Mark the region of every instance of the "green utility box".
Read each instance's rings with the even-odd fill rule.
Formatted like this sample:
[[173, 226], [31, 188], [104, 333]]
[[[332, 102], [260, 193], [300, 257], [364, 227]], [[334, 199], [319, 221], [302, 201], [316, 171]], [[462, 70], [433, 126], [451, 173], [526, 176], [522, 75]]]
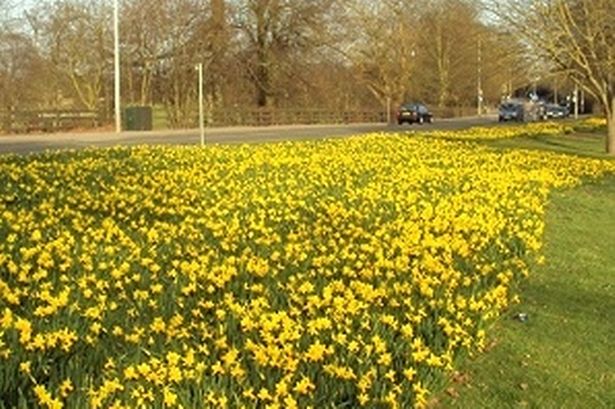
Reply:
[[131, 131], [148, 131], [153, 129], [153, 122], [152, 107], [148, 106], [132, 106], [124, 109], [124, 114], [123, 118], [124, 126], [124, 130]]

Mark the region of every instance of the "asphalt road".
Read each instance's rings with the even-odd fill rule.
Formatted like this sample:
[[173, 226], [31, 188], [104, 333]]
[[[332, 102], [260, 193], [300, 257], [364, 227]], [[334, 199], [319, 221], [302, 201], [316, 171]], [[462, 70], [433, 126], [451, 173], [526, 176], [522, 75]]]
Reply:
[[[345, 137], [353, 135], [376, 132], [382, 132], [387, 133], [414, 130], [446, 130], [463, 129], [473, 126], [497, 123], [497, 117], [486, 116], [436, 120], [434, 124], [416, 125], [357, 124], [341, 125], [296, 125], [286, 126], [209, 128], [206, 132], [206, 143], [211, 144], [227, 144], [268, 142], [319, 139], [329, 137]], [[35, 153], [47, 150], [70, 149], [77, 149], [89, 147], [105, 147], [150, 144], [166, 144], [187, 145], [200, 143], [200, 135], [198, 130], [167, 131], [161, 131], [111, 133], [99, 132], [42, 134], [0, 136], [0, 154], [14, 153], [21, 154]]]

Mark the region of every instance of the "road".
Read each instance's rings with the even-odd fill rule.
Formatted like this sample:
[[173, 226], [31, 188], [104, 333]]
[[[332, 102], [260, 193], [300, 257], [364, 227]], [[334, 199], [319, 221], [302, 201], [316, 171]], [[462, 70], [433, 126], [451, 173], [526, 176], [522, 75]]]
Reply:
[[[206, 134], [206, 143], [211, 144], [224, 144], [251, 143], [319, 139], [327, 137], [345, 137], [353, 135], [376, 132], [392, 133], [411, 130], [462, 129], [474, 126], [495, 123], [497, 118], [492, 116], [435, 120], [435, 123], [421, 126], [374, 124], [322, 125], [295, 125], [285, 126], [208, 128]], [[164, 131], [132, 132], [124, 132], [120, 134], [109, 132], [62, 133], [52, 134], [40, 134], [0, 136], [0, 154], [14, 153], [21, 154], [35, 153], [47, 150], [70, 149], [77, 149], [89, 147], [105, 147], [147, 144], [166, 144], [187, 145], [200, 143], [199, 130], [166, 130]]]

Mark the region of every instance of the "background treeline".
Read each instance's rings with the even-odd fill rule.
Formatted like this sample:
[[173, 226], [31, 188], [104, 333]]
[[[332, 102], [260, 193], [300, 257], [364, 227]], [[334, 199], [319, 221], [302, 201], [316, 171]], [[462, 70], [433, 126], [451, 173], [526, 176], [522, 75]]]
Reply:
[[[348, 110], [385, 110], [389, 101], [393, 107], [406, 100], [421, 100], [440, 110], [477, 106], [479, 80], [486, 104], [498, 102], [502, 97], [532, 80], [516, 37], [484, 22], [479, 1], [456, 0], [120, 0], [122, 101], [126, 105], [155, 105], [164, 109], [171, 126], [180, 127], [193, 124], [197, 101], [195, 64], [202, 62], [205, 67], [207, 104], [209, 108], [235, 110], [258, 108]], [[48, 0], [22, 2], [0, 0], [0, 110], [51, 109], [65, 108], [95, 110], [111, 116], [113, 104], [113, 2], [108, 0]]]

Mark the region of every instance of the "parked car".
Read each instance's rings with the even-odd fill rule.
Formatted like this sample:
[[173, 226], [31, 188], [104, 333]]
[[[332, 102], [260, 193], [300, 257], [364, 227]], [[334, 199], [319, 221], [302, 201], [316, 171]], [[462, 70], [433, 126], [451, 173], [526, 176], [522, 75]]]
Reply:
[[524, 113], [525, 109], [522, 103], [516, 102], [505, 102], [500, 105], [499, 110], [499, 122], [510, 121], [524, 121]]
[[545, 117], [548, 119], [554, 119], [565, 118], [569, 116], [569, 111], [567, 107], [556, 104], [547, 104], [545, 108]]
[[397, 121], [400, 126], [405, 122], [409, 124], [416, 123], [422, 124], [425, 123], [433, 123], [433, 115], [425, 105], [421, 103], [409, 103], [401, 106], [397, 113]]

